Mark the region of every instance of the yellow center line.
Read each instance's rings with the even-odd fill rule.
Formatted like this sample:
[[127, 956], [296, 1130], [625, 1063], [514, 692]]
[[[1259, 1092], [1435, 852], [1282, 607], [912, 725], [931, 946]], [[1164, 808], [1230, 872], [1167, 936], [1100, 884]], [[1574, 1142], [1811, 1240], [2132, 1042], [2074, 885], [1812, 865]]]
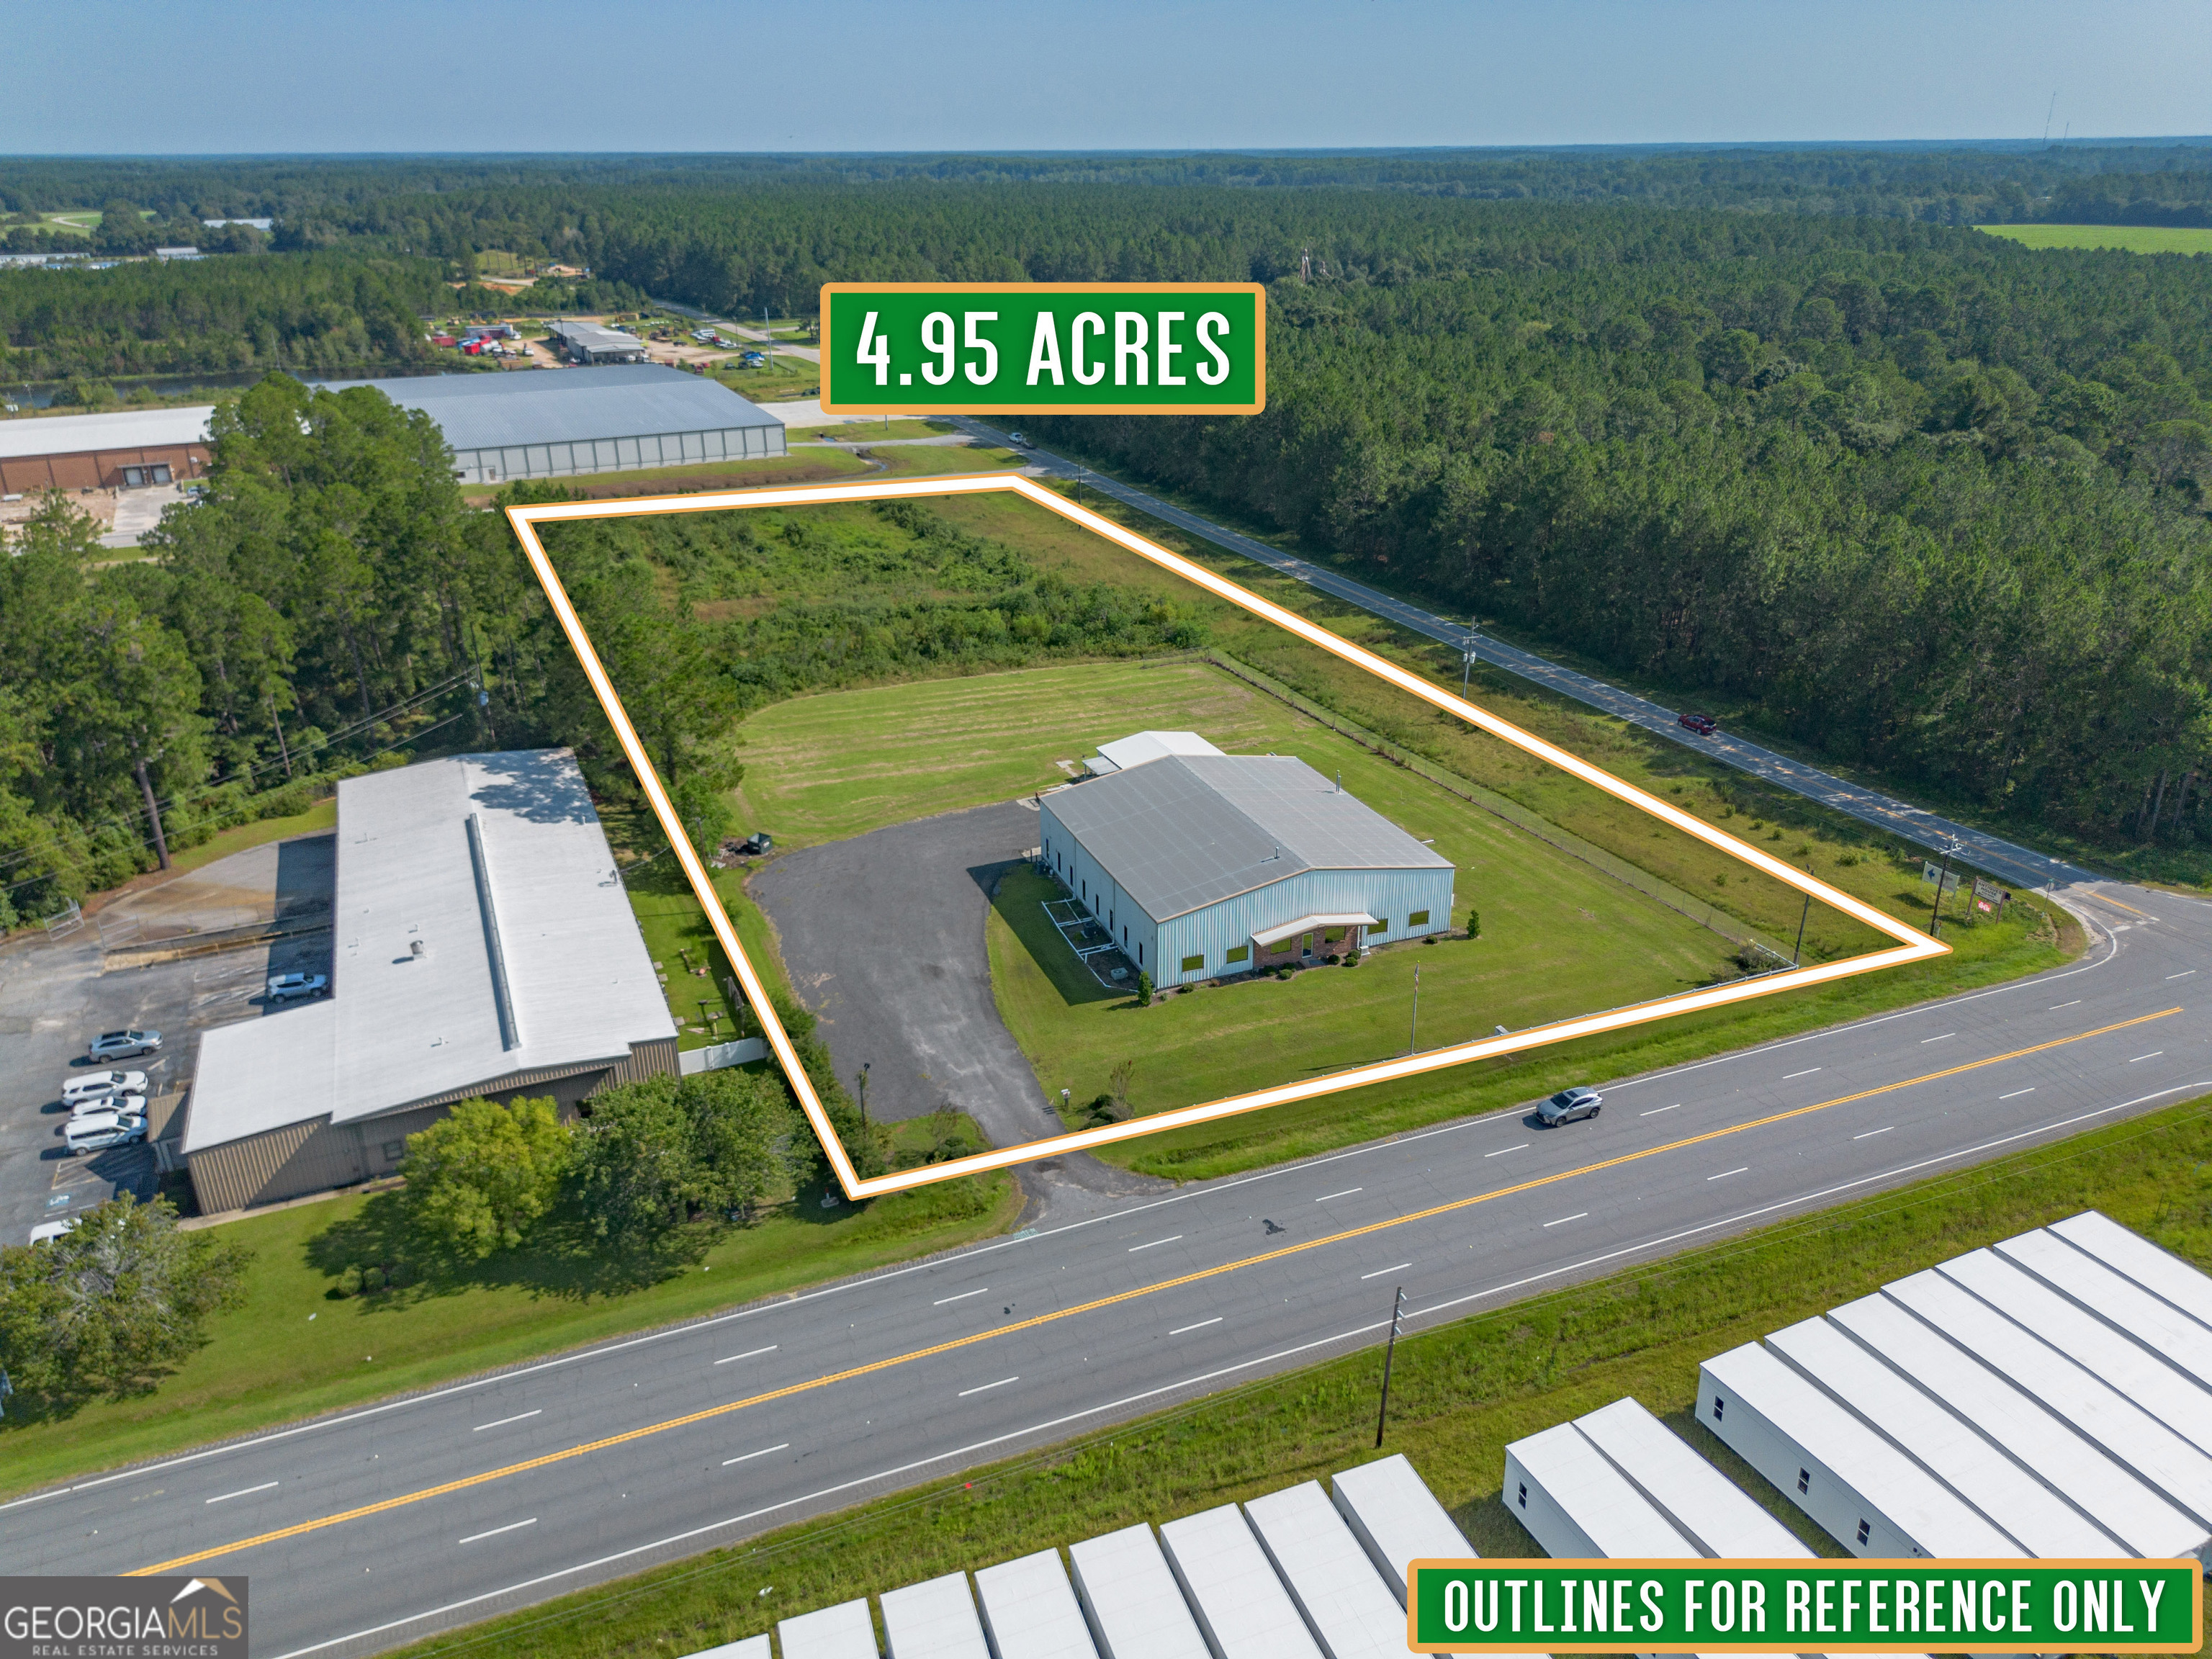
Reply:
[[2090, 890], [2087, 896], [2099, 902], [2118, 908], [2137, 916], [2148, 920], [2147, 915], [2134, 907], [2107, 895]]
[[1248, 1257], [811, 1379], [493, 1469], [137, 1569], [126, 1576], [166, 1575], [213, 1559], [295, 1537], [526, 1473], [662, 1433], [1046, 1325], [1194, 1283], [1657, 1156], [2142, 1024], [2182, 1012], [2178, 1006], [2100, 1028], [1679, 1139]]

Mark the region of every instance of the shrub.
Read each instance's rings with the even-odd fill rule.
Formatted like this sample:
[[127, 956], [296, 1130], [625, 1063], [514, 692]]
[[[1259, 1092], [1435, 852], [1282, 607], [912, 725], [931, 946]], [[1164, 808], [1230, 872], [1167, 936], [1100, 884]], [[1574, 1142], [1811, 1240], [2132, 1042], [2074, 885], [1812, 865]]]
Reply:
[[1149, 973], [1142, 970], [1139, 974], [1135, 995], [1140, 1006], [1152, 1004], [1154, 997], [1154, 985]]
[[348, 1266], [339, 1276], [336, 1288], [341, 1297], [350, 1297], [360, 1293], [362, 1283], [362, 1271], [358, 1266]]
[[386, 1272], [380, 1266], [371, 1266], [362, 1272], [360, 1279], [361, 1290], [364, 1294], [375, 1292], [386, 1288]]
[[1345, 954], [1344, 966], [1356, 966], [1361, 961], [1364, 952], [1359, 947], [1355, 945]]
[[1480, 938], [1480, 925], [1479, 910], [1471, 908], [1468, 914], [1468, 937], [1471, 939]]

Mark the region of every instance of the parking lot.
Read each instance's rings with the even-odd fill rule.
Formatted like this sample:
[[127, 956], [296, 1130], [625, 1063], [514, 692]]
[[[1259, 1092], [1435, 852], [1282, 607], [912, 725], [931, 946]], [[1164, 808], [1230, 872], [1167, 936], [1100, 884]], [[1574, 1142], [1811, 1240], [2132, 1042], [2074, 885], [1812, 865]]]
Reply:
[[[20, 1244], [35, 1224], [66, 1217], [126, 1190], [150, 1197], [157, 1183], [155, 1152], [147, 1144], [74, 1158], [64, 1147], [61, 1086], [70, 1076], [109, 1065], [84, 1060], [85, 1043], [98, 1033], [129, 1027], [161, 1030], [166, 1039], [161, 1053], [112, 1065], [148, 1073], [153, 1127], [158, 1132], [188, 1089], [199, 1033], [210, 1026], [283, 1013], [265, 1000], [265, 976], [283, 971], [328, 972], [331, 948], [328, 923], [335, 841], [325, 834], [246, 850], [108, 906], [66, 938], [24, 937], [0, 951], [0, 1241]], [[230, 933], [264, 931], [268, 926], [289, 930], [281, 936], [192, 955]]]

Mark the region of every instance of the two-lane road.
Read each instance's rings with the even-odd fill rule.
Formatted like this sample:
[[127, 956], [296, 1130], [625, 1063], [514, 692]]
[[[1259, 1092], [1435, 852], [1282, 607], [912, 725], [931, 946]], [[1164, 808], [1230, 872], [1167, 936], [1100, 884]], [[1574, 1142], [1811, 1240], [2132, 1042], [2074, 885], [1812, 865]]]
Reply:
[[1517, 1112], [1467, 1121], [1254, 1176], [1202, 1184], [939, 1259], [0, 1506], [0, 1556], [15, 1573], [209, 1570], [252, 1577], [260, 1654], [364, 1653], [1221, 1387], [1377, 1340], [1395, 1288], [1406, 1287], [1415, 1328], [2212, 1090], [2212, 1024], [2199, 987], [2212, 970], [2212, 908], [2136, 889], [2075, 890], [2076, 908], [2106, 924], [2081, 960], [2055, 973], [1608, 1086], [1598, 1119], [1547, 1131]]

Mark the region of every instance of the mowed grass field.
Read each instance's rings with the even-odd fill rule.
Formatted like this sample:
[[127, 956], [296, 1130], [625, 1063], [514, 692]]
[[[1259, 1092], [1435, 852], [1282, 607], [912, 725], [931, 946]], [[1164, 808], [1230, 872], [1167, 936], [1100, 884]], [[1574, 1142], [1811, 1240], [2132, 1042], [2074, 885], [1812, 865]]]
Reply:
[[2212, 228], [2182, 227], [2143, 227], [2051, 224], [1984, 225], [1976, 228], [1985, 233], [2014, 240], [2034, 249], [2112, 249], [2144, 253], [2212, 253]]

